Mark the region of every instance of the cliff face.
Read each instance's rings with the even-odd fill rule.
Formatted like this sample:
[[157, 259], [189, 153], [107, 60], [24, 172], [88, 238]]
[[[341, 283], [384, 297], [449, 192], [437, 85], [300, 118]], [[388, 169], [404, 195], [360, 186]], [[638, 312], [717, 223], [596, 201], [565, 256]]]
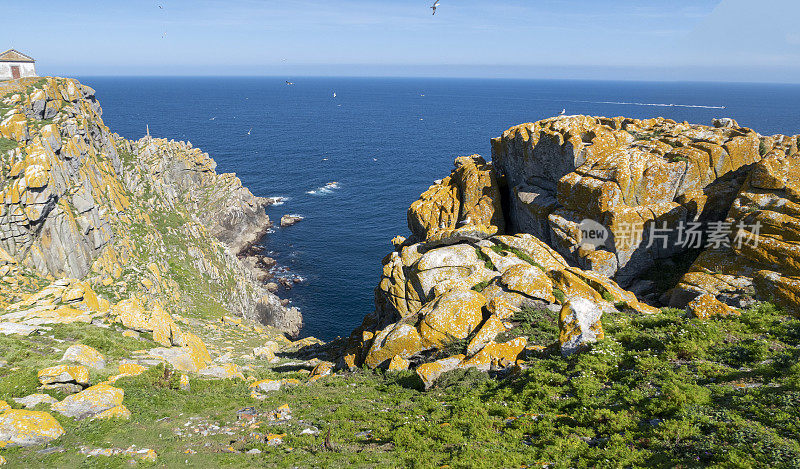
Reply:
[[295, 335], [302, 324], [299, 311], [281, 306], [279, 299], [263, 287], [252, 270], [236, 257], [268, 229], [270, 222], [263, 209], [265, 202], [248, 191], [233, 174], [216, 174], [214, 160], [188, 144], [146, 137], [138, 141], [128, 141], [114, 134], [104, 125], [94, 91], [74, 80], [49, 78], [14, 81], [0, 87], [0, 196], [0, 244], [6, 288], [0, 301], [8, 305], [25, 299], [27, 294], [58, 278], [75, 278], [111, 305], [134, 298], [146, 309], [158, 306], [171, 313], [199, 310], [212, 315], [232, 314], [257, 320]]
[[[723, 220], [746, 174], [747, 168], [761, 158], [761, 137], [754, 131], [739, 127], [712, 127], [675, 122], [665, 119], [638, 120], [625, 118], [599, 118], [583, 116], [550, 119], [509, 129], [492, 142], [492, 158], [500, 173], [508, 179], [512, 230], [529, 232], [549, 243], [571, 261], [584, 268], [595, 270], [627, 284], [651, 267], [657, 259], [671, 257], [683, 250], [676, 238], [680, 224]], [[609, 231], [609, 239], [605, 245], [590, 247], [581, 243], [580, 222], [585, 219], [594, 220]], [[665, 248], [649, 250], [651, 226], [665, 227], [665, 223], [672, 237]]]
[[[391, 240], [396, 249], [383, 259], [383, 273], [375, 292], [375, 309], [351, 335], [342, 365], [399, 368], [414, 366], [427, 386], [443, 372], [457, 368], [504, 369], [530, 352], [554, 345], [550, 343], [531, 344], [523, 337], [500, 341], [532, 314], [559, 330], [558, 345], [565, 356], [604, 336], [600, 317], [607, 313], [658, 314], [658, 306], [685, 307], [696, 317], [735, 313], [757, 301], [774, 301], [787, 311], [798, 311], [800, 304], [797, 179], [791, 169], [798, 164], [799, 137], [763, 136], [728, 119], [716, 119], [713, 126], [692, 125], [661, 118], [646, 120], [581, 116], [564, 116], [513, 127], [492, 141], [492, 163], [475, 156], [457, 158], [451, 175], [430, 187], [408, 210], [410, 237]], [[692, 250], [704, 250], [687, 272], [674, 261]], [[678, 273], [667, 292], [656, 290], [656, 283], [667, 283], [670, 268]]]

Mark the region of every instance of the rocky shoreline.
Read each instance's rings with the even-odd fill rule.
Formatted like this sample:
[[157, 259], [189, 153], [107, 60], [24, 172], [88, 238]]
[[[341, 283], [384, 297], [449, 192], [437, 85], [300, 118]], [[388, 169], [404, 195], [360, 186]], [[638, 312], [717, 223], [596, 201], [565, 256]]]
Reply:
[[[375, 309], [351, 335], [339, 365], [350, 370], [363, 365], [398, 370], [413, 368], [428, 387], [446, 371], [457, 369], [508, 370], [553, 343], [534, 344], [523, 338], [494, 342], [518, 326], [515, 317], [528, 311], [555, 314], [560, 332], [558, 346], [565, 357], [604, 337], [601, 318], [610, 314], [654, 315], [663, 307], [681, 308], [697, 318], [740, 314], [739, 310], [768, 300], [793, 313], [800, 308], [797, 231], [798, 177], [789, 169], [797, 165], [800, 136], [763, 136], [729, 119], [715, 119], [712, 126], [693, 125], [661, 118], [644, 120], [582, 116], [562, 116], [511, 128], [492, 141], [492, 163], [476, 155], [457, 158], [451, 176], [435, 182], [408, 210], [409, 237], [391, 240], [395, 250], [385, 257], [383, 274], [376, 290]], [[692, 233], [696, 246], [686, 245]]]
[[[109, 132], [92, 89], [70, 79], [46, 78], [0, 83], [0, 463], [23, 467], [99, 465], [376, 466], [601, 466], [612, 461], [625, 465], [780, 465], [800, 458], [797, 434], [800, 336], [800, 194], [798, 136], [764, 136], [724, 118], [707, 127], [667, 120], [564, 116], [513, 127], [492, 141], [492, 162], [475, 155], [456, 158], [452, 174], [434, 183], [407, 211], [409, 235], [393, 238], [375, 293], [375, 309], [349, 337], [326, 344], [314, 338], [291, 340], [302, 327], [301, 313], [274, 294], [296, 283], [257, 242], [273, 225], [263, 208], [280, 200], [255, 197], [234, 174], [218, 174], [213, 158], [187, 143], [149, 137], [131, 141]], [[701, 231], [699, 247], [685, 245], [690, 226]], [[316, 191], [335, 190], [333, 182]]]
[[[25, 91], [3, 90], [1, 136], [15, 147], [6, 152], [7, 181], [0, 225], [0, 246], [11, 261], [42, 276], [88, 277], [91, 287], [107, 291], [111, 303], [138, 296], [146, 304], [159, 304], [174, 312], [181, 312], [198, 300], [185, 293], [192, 288], [192, 275], [200, 275], [218, 295], [215, 299], [233, 315], [242, 315], [294, 335], [299, 332], [302, 322], [299, 310], [287, 308], [257, 279], [263, 275], [246, 254], [272, 225], [264, 210], [268, 200], [254, 196], [234, 174], [217, 174], [214, 160], [188, 143], [149, 137], [131, 141], [110, 132], [101, 119], [102, 112], [92, 89], [70, 79], [27, 79]], [[171, 266], [189, 261], [175, 272]], [[173, 257], [181, 251], [185, 257], [180, 261]], [[4, 87], [19, 87], [18, 82]]]

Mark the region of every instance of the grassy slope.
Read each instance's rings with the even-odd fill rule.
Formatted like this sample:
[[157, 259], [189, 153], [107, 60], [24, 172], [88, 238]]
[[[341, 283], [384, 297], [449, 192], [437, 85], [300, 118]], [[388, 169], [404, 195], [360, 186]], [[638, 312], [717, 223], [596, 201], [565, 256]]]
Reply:
[[[106, 447], [135, 445], [155, 449], [159, 455], [157, 465], [222, 466], [254, 466], [405, 465], [417, 467], [507, 467], [550, 464], [559, 467], [618, 466], [698, 466], [712, 464], [743, 467], [761, 465], [797, 467], [800, 460], [800, 364], [800, 323], [766, 305], [737, 317], [701, 321], [672, 310], [652, 317], [609, 316], [603, 319], [608, 338], [587, 352], [565, 359], [551, 349], [527, 360], [527, 369], [499, 380], [474, 371], [457, 371], [444, 376], [435, 389], [423, 393], [413, 372], [387, 373], [365, 371], [323, 378], [317, 382], [270, 393], [266, 401], [251, 400], [246, 384], [240, 382], [193, 380], [190, 392], [177, 390], [175, 378], [165, 379], [163, 369], [156, 367], [139, 377], [122, 379], [117, 385], [125, 389], [125, 403], [135, 414], [130, 422], [73, 421], [58, 416], [68, 433], [55, 443], [69, 450], [42, 456], [33, 449], [5, 449], [5, 457], [27, 466], [122, 465], [128, 458], [87, 457], [75, 453], [74, 446]], [[237, 425], [236, 410], [249, 406], [266, 413], [284, 404], [291, 406], [293, 419], [281, 425], [259, 417], [255, 425]], [[175, 429], [184, 429], [191, 415], [232, 428], [232, 435], [175, 437]], [[2, 350], [17, 350], [4, 357], [10, 365], [31, 365], [39, 351], [8, 343], [31, 339], [4, 339]], [[18, 377], [5, 371], [0, 386], [0, 399], [21, 394], [12, 386], [33, 386], [31, 377]], [[124, 355], [142, 343], [106, 343], [106, 353]], [[302, 376], [262, 367], [251, 372], [259, 378]], [[286, 433], [283, 445], [267, 446], [257, 434]], [[323, 449], [324, 435], [330, 429], [335, 451]], [[542, 331], [522, 322], [519, 329], [541, 336]], [[262, 454], [227, 453], [230, 447], [238, 451], [259, 448]], [[316, 436], [300, 434], [311, 425], [321, 430]], [[101, 337], [93, 337], [94, 343], [103, 346]], [[82, 334], [77, 325], [71, 335]]]

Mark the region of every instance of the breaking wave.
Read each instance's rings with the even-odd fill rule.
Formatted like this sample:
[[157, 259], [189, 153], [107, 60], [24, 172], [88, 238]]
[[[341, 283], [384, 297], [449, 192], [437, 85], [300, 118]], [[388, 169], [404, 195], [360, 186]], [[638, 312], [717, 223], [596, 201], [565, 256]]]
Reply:
[[306, 192], [307, 194], [314, 195], [323, 195], [331, 193], [335, 190], [340, 188], [339, 182], [330, 182], [321, 187]]

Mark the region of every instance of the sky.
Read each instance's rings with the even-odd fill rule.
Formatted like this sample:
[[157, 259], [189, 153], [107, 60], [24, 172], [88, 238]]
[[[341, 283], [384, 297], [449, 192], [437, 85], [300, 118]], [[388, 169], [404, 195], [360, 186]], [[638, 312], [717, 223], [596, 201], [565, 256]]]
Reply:
[[38, 74], [68, 76], [133, 75], [405, 76], [602, 79], [777, 82], [800, 83], [800, 28], [793, 24], [800, 15], [800, 0], [521, 0], [441, 0], [435, 16], [431, 14], [431, 0], [27, 0], [0, 0], [0, 50], [12, 47], [36, 58]]

